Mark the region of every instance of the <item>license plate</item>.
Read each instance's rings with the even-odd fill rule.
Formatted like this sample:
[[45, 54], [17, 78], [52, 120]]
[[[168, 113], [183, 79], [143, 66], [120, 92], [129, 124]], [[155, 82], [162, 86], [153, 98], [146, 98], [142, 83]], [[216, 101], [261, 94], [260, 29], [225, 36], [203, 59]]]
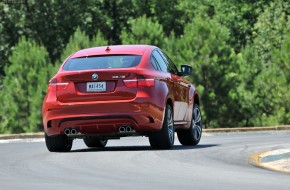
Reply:
[[88, 82], [87, 85], [87, 92], [105, 92], [106, 90], [106, 82]]

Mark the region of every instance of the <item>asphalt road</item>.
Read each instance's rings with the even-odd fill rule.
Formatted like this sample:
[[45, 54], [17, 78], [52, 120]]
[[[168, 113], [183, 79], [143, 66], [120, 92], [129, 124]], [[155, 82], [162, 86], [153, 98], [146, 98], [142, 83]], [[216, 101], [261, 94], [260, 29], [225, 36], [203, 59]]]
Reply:
[[64, 189], [70, 190], [77, 189], [147, 189], [177, 189], [181, 190], [190, 189], [227, 190], [239, 189], [250, 190], [269, 189], [290, 190], [290, 175], [258, 168], [248, 164], [248, 156], [253, 153], [290, 147], [290, 132], [260, 132], [258, 133], [245, 133], [211, 134], [204, 135], [199, 145], [192, 147], [185, 147], [180, 145], [176, 138], [175, 147], [171, 150], [151, 150], [147, 138], [140, 137], [126, 138], [119, 140], [111, 140], [106, 149], [87, 149], [81, 139], [74, 141], [73, 151], [69, 153], [51, 153], [47, 151], [43, 139], [37, 142], [20, 142], [0, 143], [0, 190], [39, 189], [39, 190]]

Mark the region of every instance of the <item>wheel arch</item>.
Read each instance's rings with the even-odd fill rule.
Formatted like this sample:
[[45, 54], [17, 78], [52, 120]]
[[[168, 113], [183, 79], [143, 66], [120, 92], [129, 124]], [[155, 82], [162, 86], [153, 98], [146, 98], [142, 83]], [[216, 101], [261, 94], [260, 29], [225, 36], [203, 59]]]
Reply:
[[173, 97], [167, 96], [164, 107], [163, 119], [164, 119], [165, 113], [165, 109], [168, 103], [171, 107], [173, 116], [174, 118], [174, 102]]
[[173, 112], [173, 105], [174, 107], [173, 101], [170, 97], [168, 99], [167, 97], [166, 106], [168, 103], [171, 107]]
[[199, 96], [196, 92], [194, 95], [194, 104], [196, 104], [200, 106], [200, 101]]

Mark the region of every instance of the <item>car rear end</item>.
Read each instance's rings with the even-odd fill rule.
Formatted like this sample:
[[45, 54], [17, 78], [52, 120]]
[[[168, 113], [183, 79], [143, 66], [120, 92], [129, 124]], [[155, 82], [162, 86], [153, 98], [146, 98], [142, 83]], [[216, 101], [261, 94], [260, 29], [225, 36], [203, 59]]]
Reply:
[[[160, 82], [155, 80], [156, 73], [152, 72], [148, 66], [147, 58], [151, 50], [144, 48], [139, 51], [127, 51], [112, 47], [109, 49], [105, 47], [100, 48], [84, 50], [73, 55], [64, 63], [57, 74], [50, 80], [48, 91], [43, 104], [43, 121], [45, 133], [50, 136], [62, 134], [73, 137], [101, 136], [109, 138], [126, 136], [131, 135], [143, 135], [147, 132], [159, 130], [162, 124], [164, 105], [164, 95], [157, 96], [155, 93], [161, 91]], [[97, 53], [92, 52], [97, 51]]]

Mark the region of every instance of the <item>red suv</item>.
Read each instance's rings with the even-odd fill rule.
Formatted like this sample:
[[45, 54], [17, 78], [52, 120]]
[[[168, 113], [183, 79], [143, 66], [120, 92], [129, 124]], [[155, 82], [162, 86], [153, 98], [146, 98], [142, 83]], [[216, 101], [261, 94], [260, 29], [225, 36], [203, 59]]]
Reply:
[[49, 87], [43, 103], [42, 113], [46, 144], [49, 151], [56, 152], [71, 151], [73, 139], [82, 138], [88, 147], [104, 147], [109, 139], [117, 139], [128, 136], [148, 136], [151, 148], [160, 149], [170, 149], [174, 143], [174, 132], [176, 131], [180, 143], [184, 145], [195, 145], [199, 143], [202, 134], [201, 117], [199, 106], [199, 97], [194, 86], [182, 76], [191, 75], [192, 67], [185, 65], [181, 65], [181, 71], [179, 71], [169, 57], [157, 47], [145, 45], [120, 45], [118, 46], [98, 47], [81, 50], [74, 53], [66, 59], [55, 76], [49, 82]]

